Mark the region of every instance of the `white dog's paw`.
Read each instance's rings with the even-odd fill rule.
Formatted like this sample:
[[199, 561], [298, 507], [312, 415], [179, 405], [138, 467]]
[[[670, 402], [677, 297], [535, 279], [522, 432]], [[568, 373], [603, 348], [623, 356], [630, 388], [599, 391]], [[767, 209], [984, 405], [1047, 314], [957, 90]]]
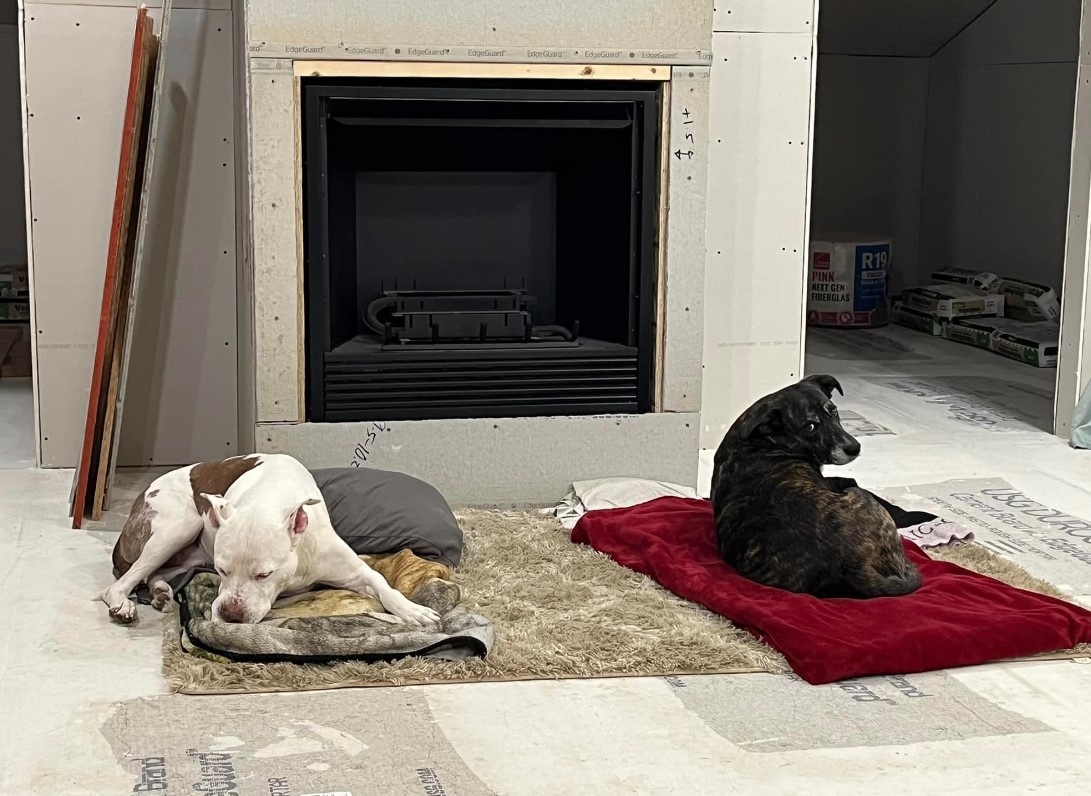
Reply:
[[403, 603], [398, 605], [396, 609], [392, 611], [399, 619], [408, 624], [421, 627], [440, 623], [440, 616], [436, 611], [426, 606], [405, 599]]
[[173, 591], [169, 584], [161, 581], [154, 586], [151, 590], [151, 604], [154, 609], [161, 612], [166, 611], [174, 596]]
[[109, 604], [109, 614], [112, 621], [119, 624], [132, 624], [137, 618], [137, 607], [135, 603], [127, 598], [122, 598], [120, 602], [116, 604]]

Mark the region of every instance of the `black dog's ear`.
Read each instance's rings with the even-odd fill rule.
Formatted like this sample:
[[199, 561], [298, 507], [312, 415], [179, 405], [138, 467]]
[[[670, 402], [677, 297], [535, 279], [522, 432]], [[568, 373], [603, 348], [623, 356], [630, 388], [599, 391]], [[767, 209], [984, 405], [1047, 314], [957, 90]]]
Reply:
[[783, 414], [782, 409], [770, 403], [766, 403], [752, 408], [740, 419], [739, 434], [741, 439], [746, 440], [756, 436], [762, 436], [782, 430], [783, 426]]
[[826, 394], [828, 398], [832, 398], [834, 389], [843, 396], [844, 394], [843, 390], [837, 379], [829, 375], [813, 375], [802, 380], [807, 383], [812, 383], [819, 387]]

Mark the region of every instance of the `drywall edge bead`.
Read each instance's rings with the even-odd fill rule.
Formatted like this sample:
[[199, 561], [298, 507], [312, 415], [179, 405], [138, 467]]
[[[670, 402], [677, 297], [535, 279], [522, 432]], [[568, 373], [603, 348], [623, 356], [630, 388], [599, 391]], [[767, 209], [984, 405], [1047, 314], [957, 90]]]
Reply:
[[291, 44], [272, 42], [254, 42], [249, 47], [249, 56], [257, 58], [303, 58], [315, 60], [435, 62], [472, 63], [581, 63], [624, 65], [706, 65], [711, 62], [711, 50], [652, 50], [636, 48], [584, 49], [569, 47], [461, 47], [414, 45], [383, 45], [375, 43], [323, 45], [313, 44]]
[[572, 481], [613, 476], [642, 477], [696, 487], [699, 413], [652, 413], [638, 415], [444, 420], [318, 424], [273, 424], [257, 426], [257, 445], [259, 452], [292, 454], [310, 468], [367, 466], [404, 472], [434, 484], [452, 505], [515, 509], [554, 505], [569, 491]]
[[669, 412], [694, 412], [700, 410], [701, 403], [704, 306], [706, 204], [708, 171], [709, 69], [701, 67], [673, 67], [671, 93], [667, 228], [665, 232], [666, 246], [666, 273], [662, 408]]
[[1091, 238], [1091, 48], [1091, 14], [1085, 14], [1081, 24], [1081, 50], [1077, 73], [1065, 256], [1062, 292], [1057, 375], [1054, 403], [1054, 433], [1065, 438], [1071, 436], [1076, 406], [1091, 381], [1091, 253], [1088, 243]]
[[299, 344], [302, 320], [299, 316], [298, 301], [299, 269], [296, 233], [297, 208], [295, 140], [297, 121], [295, 117], [294, 80], [291, 60], [260, 59], [251, 61], [249, 142], [251, 154], [251, 173], [252, 267], [254, 271], [254, 346], [258, 422], [294, 422], [302, 419], [298, 385], [300, 377]]
[[256, 401], [254, 315], [254, 294], [253, 249], [250, 199], [252, 168], [249, 152], [249, 101], [252, 73], [248, 67], [246, 27], [243, 3], [233, 3], [232, 13], [234, 100], [233, 136], [236, 183], [236, 275], [238, 391], [238, 403], [239, 453], [251, 453], [255, 450]]
[[403, 78], [540, 79], [643, 81], [670, 81], [671, 67], [656, 65], [623, 64], [551, 63], [444, 62], [352, 60], [293, 60], [293, 69], [296, 77], [364, 78]]

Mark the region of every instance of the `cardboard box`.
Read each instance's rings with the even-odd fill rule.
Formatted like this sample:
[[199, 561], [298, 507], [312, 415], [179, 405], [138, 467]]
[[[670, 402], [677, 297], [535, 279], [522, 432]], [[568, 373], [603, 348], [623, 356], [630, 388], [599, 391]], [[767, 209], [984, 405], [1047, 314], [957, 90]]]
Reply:
[[891, 315], [893, 321], [897, 324], [918, 330], [934, 336], [942, 336], [945, 323], [936, 317], [927, 313], [907, 307], [900, 301], [895, 301], [892, 306]]
[[949, 268], [931, 272], [931, 277], [934, 281], [939, 282], [969, 285], [983, 291], [991, 292], [1000, 279], [995, 273], [987, 272], [979, 272], [967, 269]]
[[993, 291], [1005, 297], [1005, 316], [1026, 322], [1058, 321], [1060, 314], [1060, 304], [1055, 291], [1047, 286], [1009, 278], [1001, 278]]
[[992, 294], [967, 285], [949, 283], [909, 288], [903, 291], [901, 299], [905, 306], [945, 320], [961, 317], [1002, 316], [1004, 312], [1004, 296]]

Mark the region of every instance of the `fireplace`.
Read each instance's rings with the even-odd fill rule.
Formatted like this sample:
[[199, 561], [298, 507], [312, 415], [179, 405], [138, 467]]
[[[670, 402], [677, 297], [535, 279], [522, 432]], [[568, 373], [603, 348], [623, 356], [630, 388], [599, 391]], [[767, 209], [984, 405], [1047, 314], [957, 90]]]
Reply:
[[306, 420], [317, 422], [630, 414], [651, 412], [655, 372], [662, 82], [620, 81], [345, 78], [301, 79]]

